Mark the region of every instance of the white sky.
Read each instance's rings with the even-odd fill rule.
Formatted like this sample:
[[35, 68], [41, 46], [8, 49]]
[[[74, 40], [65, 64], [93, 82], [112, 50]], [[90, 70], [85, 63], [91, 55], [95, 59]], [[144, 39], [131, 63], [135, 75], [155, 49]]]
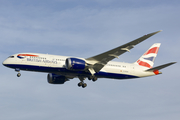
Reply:
[[[128, 0], [124, 1], [120, 0], [93, 0], [89, 1], [79, 0], [1, 0], [0, 3], [0, 59], [2, 63], [10, 55], [21, 52], [29, 52], [46, 53], [59, 55], [74, 56], [87, 58], [114, 48], [149, 33], [161, 30], [163, 31], [136, 46], [130, 53], [125, 53], [121, 57], [115, 61], [133, 62], [137, 60], [152, 44], [157, 42], [162, 44], [155, 62], [155, 66], [174, 61], [179, 62], [180, 56], [179, 48], [180, 42], [179, 32], [180, 30], [180, 1], [176, 0], [167, 1], [161, 0], [153, 0], [149, 1], [139, 0]], [[55, 120], [59, 119], [74, 120], [93, 120], [100, 119], [107, 120], [111, 119], [116, 120], [171, 120], [180, 118], [180, 98], [179, 94], [180, 90], [179, 83], [180, 85], [179, 63], [162, 70], [163, 74], [157, 76], [124, 81], [108, 79], [100, 79], [96, 82], [85, 80], [88, 85], [85, 89], [77, 87], [78, 79], [74, 79], [62, 85], [52, 85], [47, 83], [47, 74], [21, 71], [22, 76], [18, 79], [14, 70], [7, 68], [1, 65], [0, 100], [0, 115], [2, 120], [30, 120], [34, 119], [43, 120]]]

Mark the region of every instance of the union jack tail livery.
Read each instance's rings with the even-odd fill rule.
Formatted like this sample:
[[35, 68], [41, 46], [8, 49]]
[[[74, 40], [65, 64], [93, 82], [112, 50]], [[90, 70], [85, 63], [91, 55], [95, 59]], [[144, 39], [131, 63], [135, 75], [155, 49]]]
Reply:
[[155, 59], [157, 55], [159, 48], [161, 44], [162, 43], [157, 43], [153, 44], [140, 58], [133, 64], [139, 64], [137, 65], [143, 66], [148, 68], [152, 68], [154, 64]]

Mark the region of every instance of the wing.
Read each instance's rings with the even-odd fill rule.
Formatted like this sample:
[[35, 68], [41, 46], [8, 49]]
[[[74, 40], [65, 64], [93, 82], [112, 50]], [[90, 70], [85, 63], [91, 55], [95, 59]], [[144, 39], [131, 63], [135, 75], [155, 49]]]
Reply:
[[130, 49], [131, 49], [136, 45], [150, 37], [162, 31], [160, 30], [161, 31], [154, 32], [143, 36], [135, 40], [130, 42], [118, 47], [103, 53], [92, 57], [86, 59], [89, 65], [88, 68], [89, 72], [93, 75], [95, 74], [93, 73], [99, 72], [107, 63], [115, 58], [118, 58], [118, 56], [128, 51], [129, 53]]

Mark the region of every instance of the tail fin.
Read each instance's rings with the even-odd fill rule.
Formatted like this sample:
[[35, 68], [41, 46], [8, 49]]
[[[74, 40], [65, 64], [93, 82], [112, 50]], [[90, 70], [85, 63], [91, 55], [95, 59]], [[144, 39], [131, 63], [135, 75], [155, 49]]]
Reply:
[[154, 64], [155, 59], [157, 55], [159, 48], [161, 44], [162, 43], [157, 43], [153, 44], [140, 58], [133, 64], [139, 64], [137, 65], [143, 66], [148, 68], [152, 68]]

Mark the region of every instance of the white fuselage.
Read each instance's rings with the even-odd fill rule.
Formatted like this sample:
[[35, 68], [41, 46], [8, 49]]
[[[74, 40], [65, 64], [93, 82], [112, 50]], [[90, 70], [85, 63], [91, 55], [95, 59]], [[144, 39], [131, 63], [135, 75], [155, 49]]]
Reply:
[[[84, 71], [75, 71], [67, 70], [65, 64], [65, 60], [70, 57], [65, 56], [53, 55], [46, 54], [30, 53], [18, 53], [20, 54], [15, 54], [6, 59], [2, 64], [6, 66], [15, 69], [31, 71], [39, 72], [54, 73], [60, 75], [69, 76], [67, 77], [72, 78], [80, 76], [88, 76], [89, 74], [88, 72]], [[136, 64], [134, 64], [119, 62], [109, 61], [99, 72], [95, 74], [98, 78], [108, 78], [121, 79], [136, 78], [150, 76], [155, 75], [155, 73], [153, 72], [147, 72], [147, 67], [140, 66]], [[27, 55], [22, 57], [21, 55]]]

